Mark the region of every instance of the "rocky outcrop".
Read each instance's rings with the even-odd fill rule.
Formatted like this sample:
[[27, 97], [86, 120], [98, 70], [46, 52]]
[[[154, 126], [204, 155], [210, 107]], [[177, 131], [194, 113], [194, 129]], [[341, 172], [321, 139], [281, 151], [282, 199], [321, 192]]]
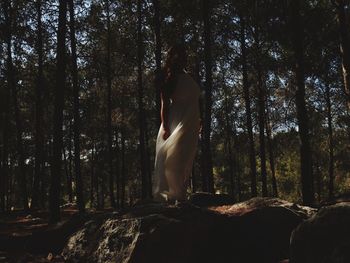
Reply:
[[295, 263], [346, 263], [350, 262], [350, 203], [345, 203], [345, 202], [322, 208], [318, 213], [298, 226], [293, 232], [291, 239], [291, 255], [290, 262]]
[[314, 211], [278, 199], [256, 198], [239, 204], [201, 208], [190, 203], [176, 205], [149, 204], [136, 207], [121, 215], [105, 215], [97, 220], [92, 219], [70, 237], [62, 253], [67, 262], [114, 262], [129, 263], [150, 262], [154, 263], [221, 262], [276, 262], [289, 256], [289, 240], [292, 230]]

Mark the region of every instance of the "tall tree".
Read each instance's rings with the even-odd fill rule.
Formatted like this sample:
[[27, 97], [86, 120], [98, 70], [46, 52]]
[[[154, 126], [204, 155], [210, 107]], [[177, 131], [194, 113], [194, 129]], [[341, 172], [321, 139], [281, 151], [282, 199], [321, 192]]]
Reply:
[[116, 207], [114, 192], [114, 179], [113, 164], [113, 160], [112, 129], [112, 87], [111, 64], [111, 43], [112, 39], [110, 21], [110, 1], [108, 0], [106, 2], [107, 26], [107, 62], [106, 60], [107, 66], [107, 73], [106, 71], [107, 77], [107, 143], [108, 155], [109, 181], [109, 193], [110, 203], [113, 208], [117, 208]]
[[261, 34], [262, 30], [261, 25], [262, 20], [260, 19], [258, 1], [255, 1], [254, 7], [255, 11], [255, 23], [253, 31], [254, 44], [256, 56], [255, 59], [255, 67], [257, 75], [257, 83], [258, 105], [258, 115], [259, 137], [259, 148], [260, 162], [261, 172], [262, 192], [262, 196], [268, 196], [267, 183], [266, 155], [265, 144], [265, 90], [264, 75], [262, 63], [262, 57], [263, 47], [261, 41]]
[[266, 114], [265, 120], [266, 124], [265, 123], [267, 139], [267, 144], [269, 157], [269, 161], [272, 178], [272, 196], [274, 197], [278, 197], [278, 192], [276, 176], [275, 161], [273, 145], [272, 138], [271, 126], [270, 119], [269, 108], [267, 105], [265, 114]]
[[[43, 146], [44, 142], [43, 133], [43, 114], [42, 97], [44, 85], [43, 66], [43, 47], [42, 24], [42, 0], [36, 0], [37, 24], [37, 45], [38, 67], [36, 89], [35, 112], [35, 158], [34, 181], [33, 186], [31, 208], [36, 208], [39, 206], [40, 194], [40, 184], [42, 180], [43, 166]], [[45, 206], [42, 203], [41, 206]]]
[[143, 88], [142, 68], [143, 60], [143, 50], [142, 27], [142, 1], [138, 0], [137, 3], [137, 64], [138, 96], [139, 118], [139, 144], [141, 172], [142, 192], [142, 198], [144, 199], [148, 197], [148, 187], [147, 182], [148, 180], [146, 154], [145, 129], [144, 106], [143, 95], [144, 97]]
[[334, 196], [334, 146], [333, 127], [332, 106], [331, 102], [330, 85], [329, 83], [326, 83], [325, 97], [326, 101], [327, 122], [328, 136], [328, 140], [329, 154], [328, 159], [329, 157], [328, 163], [329, 161], [328, 174], [329, 178], [328, 189], [328, 195], [331, 200]]
[[60, 211], [61, 175], [62, 160], [63, 140], [63, 118], [64, 96], [66, 73], [66, 56], [65, 48], [66, 26], [66, 22], [67, 4], [65, 0], [59, 0], [58, 32], [57, 30], [57, 54], [56, 59], [57, 63], [56, 74], [56, 83], [54, 91], [54, 105], [53, 128], [53, 148], [50, 191], [49, 205], [50, 211], [50, 222], [53, 223], [59, 222], [61, 218]]
[[211, 146], [211, 133], [212, 111], [212, 71], [213, 67], [212, 62], [212, 51], [211, 28], [211, 11], [213, 2], [209, 0], [202, 0], [202, 13], [204, 25], [204, 52], [205, 74], [205, 106], [203, 134], [203, 144], [204, 148], [202, 152], [203, 158], [202, 165], [204, 166], [203, 170], [204, 174], [202, 176], [202, 183], [203, 191], [214, 193], [213, 167], [212, 161]]
[[11, 0], [7, 0], [3, 3], [4, 5], [4, 12], [6, 27], [7, 28], [6, 32], [7, 64], [7, 81], [8, 87], [12, 94], [12, 100], [14, 108], [16, 131], [16, 137], [18, 158], [19, 172], [19, 182], [22, 193], [21, 193], [23, 208], [27, 211], [29, 208], [28, 203], [27, 182], [26, 178], [25, 161], [23, 145], [23, 131], [21, 118], [20, 113], [17, 87], [15, 77], [15, 73], [13, 64], [12, 53], [13, 53], [12, 46], [12, 32], [14, 23], [13, 18], [14, 20], [13, 14], [14, 16]]
[[342, 60], [342, 67], [344, 87], [346, 97], [349, 110], [350, 108], [350, 49], [349, 22], [347, 19], [346, 11], [349, 7], [349, 2], [346, 10], [346, 0], [332, 0], [336, 8], [337, 12], [337, 17], [339, 29], [340, 43], [340, 49]]
[[255, 150], [254, 141], [252, 122], [251, 109], [250, 95], [248, 78], [247, 59], [245, 39], [246, 32], [245, 19], [241, 14], [240, 19], [240, 34], [241, 56], [242, 66], [243, 84], [244, 100], [245, 104], [246, 116], [246, 126], [248, 135], [249, 145], [249, 153], [251, 190], [251, 196], [257, 196], [257, 179]]
[[160, 11], [159, 0], [153, 0], [154, 14], [154, 27], [155, 49], [155, 60], [156, 64], [155, 79], [155, 83], [156, 105], [156, 118], [157, 122], [156, 123], [157, 127], [160, 126], [161, 121], [160, 112], [160, 88], [161, 60], [161, 50], [162, 46], [161, 39], [161, 26]]
[[[10, 90], [4, 85], [2, 85], [1, 90], [1, 119], [2, 123], [1, 124], [2, 137], [1, 158], [2, 156], [1, 163], [0, 186], [1, 192], [0, 207], [1, 211], [5, 211], [8, 205], [9, 171], [9, 150], [10, 142], [9, 144], [10, 132], [10, 103], [9, 105], [10, 97]], [[3, 13], [6, 14], [8, 6], [3, 1], [2, 5]]]
[[303, 23], [300, 8], [300, 0], [290, 1], [292, 37], [292, 41], [294, 54], [294, 67], [296, 83], [296, 95], [295, 99], [296, 103], [297, 118], [299, 131], [300, 143], [301, 180], [303, 204], [307, 205], [311, 205], [315, 202], [314, 193], [314, 185], [312, 169], [312, 152], [310, 142], [309, 126], [308, 125], [309, 121], [305, 98], [305, 87], [304, 64], [304, 34]]
[[70, 33], [72, 66], [73, 95], [73, 100], [74, 132], [74, 162], [76, 185], [76, 190], [77, 202], [78, 208], [81, 213], [85, 211], [85, 206], [83, 194], [83, 182], [81, 173], [80, 152], [80, 136], [81, 132], [80, 117], [79, 110], [80, 112], [79, 89], [78, 76], [77, 57], [76, 46], [75, 25], [74, 4], [73, 0], [69, 0], [70, 28]]

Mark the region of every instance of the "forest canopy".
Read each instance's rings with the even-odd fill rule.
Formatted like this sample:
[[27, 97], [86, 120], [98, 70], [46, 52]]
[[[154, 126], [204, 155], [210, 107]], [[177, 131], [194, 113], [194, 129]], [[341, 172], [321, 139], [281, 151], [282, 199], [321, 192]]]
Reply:
[[76, 202], [79, 209], [130, 206], [139, 200], [151, 198], [155, 144], [160, 122], [160, 83], [156, 81], [167, 50], [172, 44], [181, 43], [185, 45], [189, 56], [187, 70], [201, 87], [201, 110], [202, 128], [189, 191], [201, 191], [230, 194], [237, 202], [255, 196], [277, 196], [287, 200], [311, 205], [348, 192], [350, 181], [350, 51], [349, 0], [328, 1], [272, 0], [220, 1], [202, 0], [181, 1], [167, 0], [106, 0], [102, 1], [62, 0], [2, 0], [0, 10], [0, 165], [0, 210], [50, 208], [52, 222], [59, 220], [60, 204]]

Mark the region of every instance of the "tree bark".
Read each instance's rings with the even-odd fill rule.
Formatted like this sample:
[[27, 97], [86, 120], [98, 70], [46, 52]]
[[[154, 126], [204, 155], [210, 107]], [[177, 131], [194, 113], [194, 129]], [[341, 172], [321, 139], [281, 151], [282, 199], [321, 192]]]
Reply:
[[328, 193], [329, 199], [333, 199], [334, 197], [334, 145], [333, 130], [332, 109], [331, 100], [330, 89], [330, 85], [326, 84], [326, 96], [327, 114], [328, 134], [329, 154], [329, 168], [328, 172], [329, 176]]
[[343, 75], [344, 89], [346, 97], [348, 109], [350, 110], [350, 45], [349, 30], [349, 26], [347, 22], [346, 17], [345, 0], [333, 0], [336, 7], [337, 13], [337, 18], [339, 27], [340, 45], [340, 49], [342, 60], [342, 69]]
[[160, 102], [160, 88], [161, 60], [161, 46], [162, 48], [161, 41], [161, 28], [160, 11], [159, 0], [153, 0], [154, 14], [154, 23], [155, 45], [156, 43], [155, 52], [156, 69], [155, 74], [155, 86], [156, 108], [156, 121], [157, 119], [156, 127], [159, 127], [161, 123], [160, 112], [161, 105]]
[[292, 40], [294, 52], [295, 65], [294, 66], [296, 81], [296, 106], [300, 140], [300, 151], [301, 173], [302, 195], [304, 205], [311, 205], [315, 202], [314, 191], [314, 184], [312, 168], [312, 152], [310, 142], [310, 137], [308, 124], [309, 120], [305, 100], [305, 86], [303, 44], [303, 25], [302, 18], [300, 14], [300, 0], [294, 0], [290, 2], [292, 14]]
[[37, 12], [37, 46], [38, 64], [37, 81], [36, 90], [35, 113], [35, 159], [34, 178], [32, 200], [31, 204], [31, 208], [38, 208], [39, 206], [40, 183], [42, 179], [43, 173], [43, 143], [44, 145], [43, 136], [43, 127], [42, 129], [43, 122], [43, 118], [42, 95], [44, 86], [43, 67], [43, 49], [42, 26], [42, 21], [41, 0], [37, 0], [36, 4]]
[[[6, 211], [8, 203], [8, 195], [7, 195], [9, 187], [8, 180], [9, 182], [9, 152], [10, 118], [9, 119], [10, 111], [10, 93], [8, 88], [4, 85], [1, 90], [2, 91], [1, 98], [1, 103], [0, 107], [2, 108], [2, 123], [1, 127], [2, 133], [2, 143], [3, 143], [1, 156], [2, 164], [0, 178], [1, 178], [1, 182], [0, 186], [1, 190], [1, 201], [0, 206], [1, 211]], [[2, 6], [3, 12], [6, 13], [7, 11], [7, 7], [3, 1]]]
[[78, 76], [77, 59], [76, 48], [75, 25], [74, 4], [73, 0], [69, 0], [70, 28], [70, 33], [72, 66], [73, 95], [73, 105], [74, 127], [73, 125], [74, 133], [74, 165], [75, 169], [76, 189], [77, 205], [80, 213], [83, 213], [85, 210], [85, 205], [83, 191], [83, 182], [81, 173], [80, 152], [80, 130], [81, 130], [79, 109], [80, 111], [79, 90]]
[[243, 85], [244, 99], [245, 103], [246, 115], [246, 122], [249, 144], [249, 158], [250, 166], [251, 196], [253, 197], [257, 196], [257, 185], [256, 162], [254, 140], [252, 124], [250, 95], [248, 79], [247, 64], [246, 54], [245, 37], [245, 21], [242, 15], [240, 18], [241, 23], [240, 28], [240, 33], [241, 55], [242, 65]]
[[110, 17], [110, 1], [108, 0], [107, 1], [106, 11], [107, 15], [107, 143], [108, 155], [107, 160], [108, 158], [109, 178], [109, 193], [110, 203], [111, 207], [116, 208], [115, 198], [114, 193], [114, 179], [113, 164], [112, 131], [112, 88], [111, 65], [111, 40]]
[[53, 129], [53, 147], [52, 166], [51, 175], [50, 196], [49, 200], [50, 218], [50, 223], [55, 223], [61, 220], [60, 211], [61, 175], [63, 140], [63, 118], [64, 96], [66, 73], [65, 43], [66, 27], [66, 16], [67, 8], [65, 0], [60, 0], [59, 3], [58, 31], [57, 36], [57, 61], [56, 84], [54, 91], [54, 113], [53, 122], [54, 120]]
[[15, 114], [16, 136], [17, 147], [19, 171], [19, 182], [21, 190], [22, 204], [25, 211], [29, 211], [28, 201], [27, 184], [25, 166], [25, 161], [23, 145], [23, 140], [22, 136], [23, 132], [21, 119], [19, 106], [18, 101], [18, 96], [15, 78], [14, 73], [12, 55], [12, 36], [13, 14], [12, 5], [10, 0], [6, 0], [4, 4], [4, 12], [6, 27], [7, 27], [6, 34], [6, 38], [7, 58], [6, 62], [7, 66], [7, 81], [8, 87], [12, 94], [12, 100], [14, 107]]
[[226, 142], [225, 144], [227, 148], [227, 162], [229, 169], [229, 175], [230, 189], [230, 193], [233, 199], [235, 200], [235, 177], [236, 173], [235, 166], [235, 161], [236, 157], [232, 150], [232, 134], [231, 136], [232, 131], [229, 116], [227, 101], [228, 100], [226, 94], [225, 96], [225, 109], [226, 133]]
[[262, 196], [264, 197], [268, 196], [267, 181], [266, 157], [265, 142], [265, 92], [264, 88], [261, 66], [259, 62], [257, 62], [258, 64], [257, 68], [258, 68], [257, 72], [258, 78], [258, 105], [259, 139], [259, 150], [261, 166], [261, 171], [262, 191]]
[[202, 153], [203, 159], [202, 165], [205, 165], [203, 170], [204, 174], [202, 175], [203, 181], [202, 183], [203, 191], [214, 193], [214, 188], [212, 156], [211, 151], [211, 136], [212, 106], [212, 54], [211, 50], [212, 46], [211, 39], [211, 25], [210, 21], [211, 13], [211, 7], [212, 1], [208, 0], [202, 0], [202, 12], [204, 24], [204, 49], [205, 75], [206, 79], [205, 84], [205, 111], [204, 116], [203, 139], [203, 143], [204, 148]]
[[278, 192], [276, 176], [275, 168], [275, 164], [273, 147], [271, 130], [271, 126], [269, 116], [269, 109], [267, 104], [266, 111], [266, 119], [265, 117], [266, 125], [267, 144], [269, 156], [269, 161], [272, 177], [272, 196], [274, 197], [278, 197]]
[[142, 191], [142, 199], [146, 199], [149, 195], [148, 190], [148, 178], [146, 154], [145, 129], [144, 107], [143, 98], [143, 80], [142, 75], [143, 53], [142, 26], [142, 1], [138, 0], [137, 3], [137, 58], [138, 80], [138, 96], [139, 118], [139, 140], [140, 162], [141, 173]]
[[[66, 155], [65, 147], [63, 145], [63, 152], [62, 150], [63, 156], [64, 168], [66, 176], [67, 185], [67, 189], [68, 199], [71, 204], [73, 201], [72, 184], [72, 180], [70, 168], [70, 160], [71, 154], [69, 154], [68, 159]], [[70, 152], [70, 148], [69, 151]]]

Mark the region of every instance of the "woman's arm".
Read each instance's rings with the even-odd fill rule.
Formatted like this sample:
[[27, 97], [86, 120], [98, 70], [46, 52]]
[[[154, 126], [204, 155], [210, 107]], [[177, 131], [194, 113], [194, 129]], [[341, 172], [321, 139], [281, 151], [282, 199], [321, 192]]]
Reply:
[[170, 98], [162, 92], [161, 95], [161, 119], [163, 126], [164, 131], [163, 138], [165, 140], [169, 137], [170, 133], [168, 120], [169, 112]]

